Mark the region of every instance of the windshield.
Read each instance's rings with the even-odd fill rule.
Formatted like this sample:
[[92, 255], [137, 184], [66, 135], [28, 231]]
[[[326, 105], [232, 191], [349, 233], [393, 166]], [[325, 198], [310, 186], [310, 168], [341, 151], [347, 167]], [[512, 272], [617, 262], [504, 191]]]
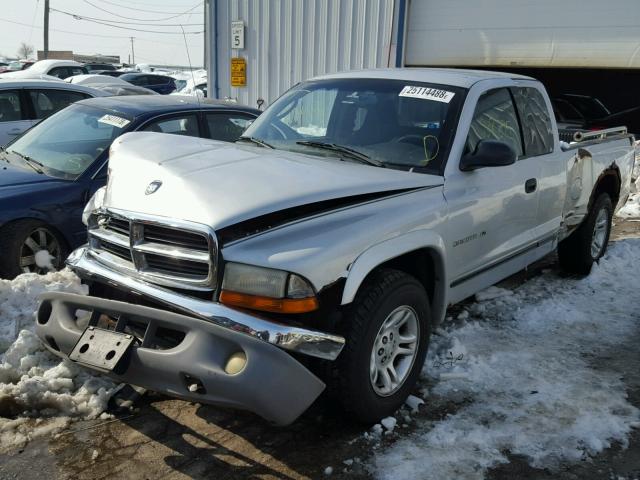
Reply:
[[82, 105], [72, 105], [45, 119], [6, 147], [11, 162], [15, 157], [17, 162], [26, 157], [38, 163], [41, 169], [50, 176], [72, 180], [82, 174], [111, 144], [113, 140], [127, 130], [131, 120], [101, 109]]
[[415, 171], [439, 171], [446, 159], [457, 121], [465, 90], [458, 87], [417, 82], [382, 79], [337, 79], [306, 82], [294, 87], [275, 102], [249, 127], [244, 136], [263, 141], [276, 148], [326, 156], [330, 155], [353, 161], [337, 151], [319, 147], [318, 143], [348, 148], [369, 158], [371, 162], [383, 166]]

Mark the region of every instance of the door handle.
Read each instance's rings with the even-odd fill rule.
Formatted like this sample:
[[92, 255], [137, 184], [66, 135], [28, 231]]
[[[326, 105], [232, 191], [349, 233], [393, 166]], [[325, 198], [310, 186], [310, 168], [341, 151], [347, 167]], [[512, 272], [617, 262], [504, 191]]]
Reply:
[[531, 193], [535, 191], [537, 187], [537, 180], [534, 178], [530, 179], [528, 179], [525, 183], [525, 192], [527, 193]]

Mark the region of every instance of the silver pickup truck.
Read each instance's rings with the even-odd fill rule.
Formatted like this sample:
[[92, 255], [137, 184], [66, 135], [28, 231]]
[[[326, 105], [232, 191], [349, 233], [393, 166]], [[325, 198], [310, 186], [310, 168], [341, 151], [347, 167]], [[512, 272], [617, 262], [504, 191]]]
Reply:
[[548, 96], [541, 84], [530, 78], [500, 73], [436, 69], [397, 69], [353, 72], [320, 77], [298, 84], [271, 105], [236, 144], [154, 133], [129, 133], [113, 142], [108, 183], [87, 205], [88, 244], [72, 253], [66, 264], [90, 286], [89, 296], [50, 292], [43, 296], [37, 313], [37, 334], [51, 352], [128, 383], [189, 400], [246, 409], [280, 425], [293, 422], [325, 389], [360, 421], [373, 422], [396, 411], [414, 387], [424, 363], [431, 331], [444, 318], [446, 308], [518, 271], [557, 248], [562, 268], [585, 275], [606, 250], [613, 213], [628, 197], [634, 158], [633, 138], [622, 129], [592, 133], [572, 144], [560, 143]]

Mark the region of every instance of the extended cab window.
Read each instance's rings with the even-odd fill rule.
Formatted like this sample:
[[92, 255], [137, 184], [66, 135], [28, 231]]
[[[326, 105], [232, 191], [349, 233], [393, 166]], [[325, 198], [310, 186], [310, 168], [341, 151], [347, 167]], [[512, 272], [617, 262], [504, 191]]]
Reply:
[[516, 112], [509, 89], [504, 88], [487, 91], [479, 98], [469, 131], [465, 147], [466, 152], [474, 152], [480, 140], [495, 140], [503, 142], [511, 146], [519, 157], [523, 156], [522, 141]]
[[552, 129], [552, 124], [547, 105], [542, 94], [536, 88], [513, 88], [512, 91], [522, 126], [525, 154], [526, 157], [538, 156], [552, 152], [554, 143]]

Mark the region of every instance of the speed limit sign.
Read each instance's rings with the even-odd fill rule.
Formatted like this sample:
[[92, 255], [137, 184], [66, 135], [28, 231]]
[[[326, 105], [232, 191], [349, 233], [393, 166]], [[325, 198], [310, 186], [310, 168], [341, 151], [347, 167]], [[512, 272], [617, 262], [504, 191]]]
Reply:
[[244, 21], [231, 21], [231, 49], [244, 49]]

